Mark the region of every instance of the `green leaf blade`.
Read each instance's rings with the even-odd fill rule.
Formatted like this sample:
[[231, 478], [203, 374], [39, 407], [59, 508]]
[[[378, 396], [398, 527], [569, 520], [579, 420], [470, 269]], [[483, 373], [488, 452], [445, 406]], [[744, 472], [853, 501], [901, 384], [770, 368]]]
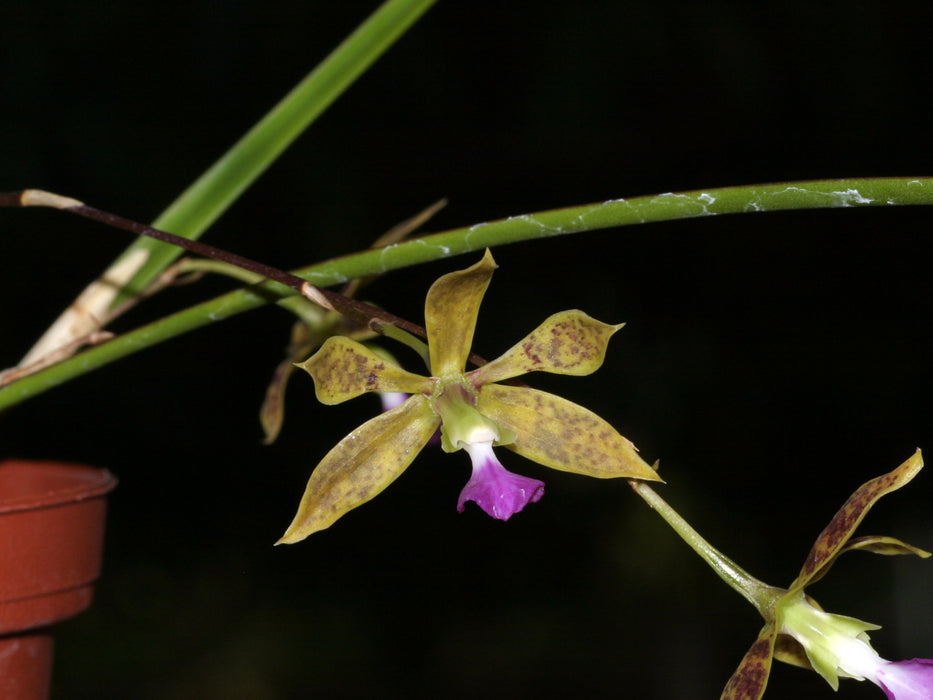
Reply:
[[[153, 226], [191, 239], [198, 239], [292, 143], [437, 0], [387, 0], [216, 162], [192, 184], [153, 222]], [[147, 259], [115, 301], [115, 305], [144, 289], [181, 253], [180, 249], [146, 238], [136, 241], [120, 256], [120, 260], [137, 250], [146, 251]]]

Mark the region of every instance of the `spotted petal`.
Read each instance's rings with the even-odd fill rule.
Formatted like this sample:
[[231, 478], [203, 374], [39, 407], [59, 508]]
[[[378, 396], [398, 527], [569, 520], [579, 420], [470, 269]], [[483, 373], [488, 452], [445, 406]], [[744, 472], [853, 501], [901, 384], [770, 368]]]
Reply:
[[328, 339], [317, 352], [304, 362], [297, 365], [308, 372], [314, 380], [317, 398], [320, 402], [330, 405], [337, 404], [367, 392], [376, 391], [383, 392], [430, 393], [433, 384], [432, 380], [406, 371], [357, 342], [342, 336], [335, 336]]
[[470, 373], [470, 379], [476, 387], [489, 383], [497, 382], [534, 371], [542, 371], [559, 374], [582, 376], [593, 373], [602, 365], [609, 339], [624, 324], [612, 325], [603, 323], [578, 310], [569, 310], [552, 315], [537, 328], [497, 359]]
[[440, 423], [424, 395], [414, 395], [401, 405], [368, 421], [348, 435], [327, 454], [311, 475], [294, 520], [277, 544], [291, 544], [302, 540], [313, 533], [327, 528], [347, 512], [370, 500], [383, 490], [405, 470], [433, 435]]
[[910, 554], [925, 558], [931, 557], [931, 553], [901, 541], [895, 538], [886, 536], [865, 536], [851, 539], [830, 558], [826, 560], [820, 568], [811, 575], [805, 585], [811, 585], [823, 577], [842, 554], [849, 551], [868, 551], [876, 554], [889, 555], [905, 555]]
[[771, 669], [773, 653], [777, 632], [774, 621], [767, 623], [761, 631], [756, 641], [748, 651], [737, 669], [729, 680], [719, 700], [759, 700], [763, 695], [766, 688]]
[[431, 371], [434, 376], [443, 378], [463, 371], [471, 348], [479, 307], [496, 265], [488, 249], [482, 260], [467, 269], [447, 274], [435, 281], [427, 295], [425, 309], [425, 322], [429, 347]]
[[548, 467], [600, 478], [622, 477], [659, 481], [657, 473], [639, 457], [633, 445], [599, 416], [576, 404], [554, 395], [534, 389], [495, 384], [487, 384], [479, 391], [476, 408], [483, 414], [516, 434], [515, 440], [505, 446], [530, 459]]
[[298, 321], [293, 325], [289, 344], [286, 351], [286, 358], [275, 369], [260, 410], [260, 421], [265, 435], [264, 444], [270, 444], [275, 441], [279, 434], [284, 420], [284, 403], [286, 387], [296, 367], [295, 363], [307, 355], [316, 347], [310, 327], [302, 321]]
[[888, 555], [901, 555], [910, 554], [929, 559], [931, 553], [911, 545], [892, 537], [884, 536], [865, 536], [852, 539], [841, 549], [839, 553], [855, 550], [869, 551], [877, 554]]
[[798, 577], [791, 586], [791, 590], [800, 589], [823, 576], [847, 542], [870, 508], [884, 495], [899, 488], [907, 483], [919, 472], [923, 465], [921, 454], [918, 449], [911, 457], [893, 471], [869, 481], [858, 488], [837, 513], [815, 542]]

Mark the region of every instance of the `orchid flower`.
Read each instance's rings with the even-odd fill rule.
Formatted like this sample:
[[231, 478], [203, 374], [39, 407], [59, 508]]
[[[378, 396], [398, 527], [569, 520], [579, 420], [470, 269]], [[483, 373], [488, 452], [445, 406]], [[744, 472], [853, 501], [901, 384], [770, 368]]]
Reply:
[[442, 276], [430, 288], [425, 303], [425, 321], [431, 377], [411, 373], [348, 337], [330, 337], [315, 354], [299, 365], [313, 377], [318, 400], [333, 405], [369, 392], [400, 392], [411, 395], [399, 406], [377, 416], [350, 433], [327, 454], [312, 473], [294, 520], [278, 543], [293, 543], [328, 527], [346, 513], [376, 496], [406, 469], [440, 426], [443, 451], [466, 450], [473, 463], [473, 475], [460, 496], [458, 509], [471, 499], [492, 516], [504, 520], [542, 496], [544, 483], [507, 472], [492, 452], [495, 446], [503, 446], [544, 466], [594, 477], [660, 480], [655, 471], [639, 457], [633, 445], [599, 416], [563, 398], [527, 387], [497, 383], [534, 371], [583, 376], [601, 367], [609, 338], [622, 326], [604, 324], [577, 310], [556, 313], [496, 360], [466, 372], [479, 307], [496, 265], [488, 250], [482, 260], [469, 268]]
[[819, 672], [834, 688], [838, 690], [838, 676], [863, 680], [868, 679], [883, 689], [889, 700], [917, 700], [933, 698], [933, 660], [919, 659], [897, 662], [891, 662], [881, 658], [871, 646], [867, 632], [880, 627], [856, 619], [824, 612], [810, 603], [801, 590], [796, 595], [786, 596], [779, 602], [776, 617], [779, 621], [778, 633], [788, 635], [801, 645], [810, 666]]
[[882, 554], [913, 554], [926, 558], [929, 553], [890, 537], [872, 536], [850, 539], [863, 517], [879, 498], [909, 482], [923, 467], [919, 451], [893, 471], [864, 484], [851, 496], [820, 535], [811, 550], [799, 575], [787, 590], [762, 585], [756, 597], [766, 624], [723, 691], [722, 700], [758, 700], [764, 693], [773, 659], [815, 670], [836, 690], [841, 677], [872, 681], [886, 693], [888, 700], [933, 700], [933, 660], [922, 659], [894, 662], [883, 660], [871, 646], [867, 632], [880, 627], [853, 618], [824, 612], [805, 591], [805, 587], [823, 577], [842, 553], [852, 550], [864, 550]]

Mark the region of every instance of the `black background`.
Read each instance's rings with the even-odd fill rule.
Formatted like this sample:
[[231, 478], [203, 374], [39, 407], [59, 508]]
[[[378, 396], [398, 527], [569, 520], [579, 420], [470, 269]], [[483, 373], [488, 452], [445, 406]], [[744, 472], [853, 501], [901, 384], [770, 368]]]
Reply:
[[[453, 508], [470, 469], [465, 454], [424, 453], [393, 487], [328, 530], [292, 547], [271, 547], [289, 521], [311, 468], [338, 439], [378, 409], [371, 397], [328, 409], [316, 403], [308, 377], [294, 378], [281, 440], [264, 448], [256, 414], [266, 383], [286, 344], [290, 318], [266, 308], [170, 341], [31, 400], [0, 417], [2, 455], [75, 461], [110, 468], [122, 481], [111, 502], [105, 569], [91, 610], [61, 626], [57, 648], [55, 698], [567, 697], [713, 698], [760, 629], [758, 614], [714, 576], [624, 484], [555, 473], [505, 453], [507, 467], [547, 481], [546, 497], [506, 524]], [[467, 2], [446, 1], [435, 7], [308, 132], [212, 229], [205, 240], [285, 269], [360, 249], [389, 227], [444, 195], [452, 202], [427, 228], [434, 231], [547, 208], [667, 191], [793, 179], [930, 174], [929, 3]], [[819, 531], [857, 485], [896, 466], [918, 446], [932, 450], [929, 208], [843, 210], [711, 218], [627, 228], [501, 247], [494, 251], [500, 265], [481, 313], [474, 349], [493, 358], [552, 312], [573, 307], [627, 327], [614, 338], [605, 367], [589, 378], [534, 377], [534, 383], [595, 409], [663, 467], [666, 496], [704, 535], [757, 576], [778, 586], [790, 582]], [[0, 190], [42, 187], [145, 222], [151, 219], [369, 13], [376, 2], [253, 2], [67, 3], [38, 0], [5, 8], [0, 45]], [[0, 366], [14, 365], [58, 312], [129, 242], [123, 234], [51, 211], [0, 211]], [[888, 659], [933, 655], [929, 562], [852, 554], [812, 591], [826, 608], [882, 624], [874, 645]], [[928, 474], [881, 502], [861, 529], [933, 548]], [[477, 260], [476, 254], [387, 275], [367, 290], [370, 299], [416, 322], [431, 279]], [[122, 331], [230, 288], [223, 280], [168, 291], [116, 324]], [[778, 665], [768, 697], [836, 697], [817, 675]], [[870, 684], [842, 681], [846, 697], [880, 697]]]

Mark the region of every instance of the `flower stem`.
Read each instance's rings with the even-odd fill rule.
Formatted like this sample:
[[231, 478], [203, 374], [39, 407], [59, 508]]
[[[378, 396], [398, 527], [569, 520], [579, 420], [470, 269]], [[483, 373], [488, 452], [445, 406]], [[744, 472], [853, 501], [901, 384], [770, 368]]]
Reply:
[[[572, 234], [613, 227], [717, 214], [839, 207], [933, 205], [933, 177], [916, 178], [880, 178], [829, 180], [718, 188], [699, 191], [639, 197], [534, 213], [429, 235], [376, 250], [366, 250], [299, 269], [294, 273], [320, 288], [492, 246], [562, 234]], [[91, 348], [72, 358], [0, 387], [0, 410], [10, 407], [69, 380], [175, 336], [258, 307], [294, 293], [292, 289], [270, 282], [233, 292], [195, 306]], [[19, 206], [18, 193], [0, 194], [0, 206]]]
[[724, 581], [751, 603], [764, 616], [783, 591], [764, 583], [752, 576], [710, 544], [645, 481], [629, 480], [630, 487], [669, 524], [675, 531], [717, 574]]
[[[178, 264], [178, 274], [206, 272], [228, 276], [248, 284], [260, 284], [264, 279], [262, 275], [223, 261], [205, 258], [183, 258]], [[276, 304], [288, 310], [311, 328], [318, 329], [326, 322], [327, 314], [325, 309], [301, 295], [296, 295], [279, 299]]]

